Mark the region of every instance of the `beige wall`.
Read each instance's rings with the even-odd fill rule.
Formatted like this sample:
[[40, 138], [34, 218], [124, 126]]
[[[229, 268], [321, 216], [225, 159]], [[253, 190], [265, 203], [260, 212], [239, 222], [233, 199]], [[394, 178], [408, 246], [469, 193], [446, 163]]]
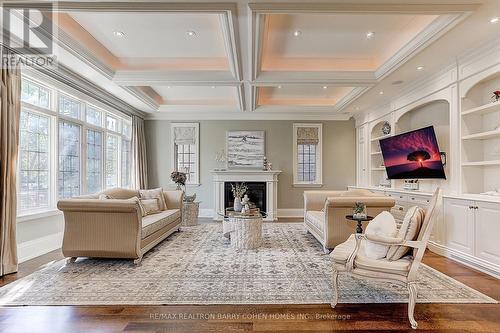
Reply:
[[[296, 188], [292, 187], [293, 179], [293, 147], [292, 142], [293, 133], [292, 126], [295, 121], [200, 121], [200, 187], [188, 187], [187, 194], [197, 193], [197, 200], [201, 201], [201, 208], [213, 208], [213, 185], [210, 171], [216, 167], [215, 153], [225, 148], [225, 136], [227, 130], [264, 130], [266, 139], [266, 156], [273, 165], [273, 169], [283, 170], [279, 177], [278, 200], [278, 208], [303, 208], [303, 191], [307, 188]], [[323, 121], [323, 189], [344, 189], [349, 185], [355, 184], [355, 132], [354, 121]], [[149, 183], [149, 187], [168, 187], [171, 169], [170, 156], [170, 121], [162, 120], [147, 120], [146, 125], [146, 133]]]

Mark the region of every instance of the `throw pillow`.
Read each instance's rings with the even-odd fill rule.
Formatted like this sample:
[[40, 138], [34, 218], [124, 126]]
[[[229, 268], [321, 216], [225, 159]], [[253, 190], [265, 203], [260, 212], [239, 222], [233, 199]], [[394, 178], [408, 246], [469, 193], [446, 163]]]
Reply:
[[167, 207], [164, 196], [163, 195], [163, 189], [161, 188], [155, 188], [157, 189], [145, 190], [141, 190], [139, 191], [140, 199], [158, 199], [160, 210], [165, 210], [168, 208]]
[[[405, 240], [411, 241], [416, 239], [420, 230], [421, 225], [425, 216], [425, 210], [417, 206], [412, 206], [407, 212], [405, 216], [402, 224], [396, 236]], [[390, 248], [387, 254], [387, 259], [391, 261], [398, 260], [407, 254], [410, 248], [405, 246], [394, 245], [390, 247]]]
[[[397, 228], [395, 220], [393, 216], [387, 211], [383, 211], [378, 215], [371, 221], [369, 223], [365, 230], [365, 234], [370, 235], [374, 235], [390, 237], [394, 237], [397, 232]], [[364, 244], [364, 248], [365, 256], [369, 258], [376, 259], [380, 259], [385, 258], [390, 247], [388, 246], [372, 242], [367, 240]]]
[[144, 209], [145, 213], [145, 215], [149, 215], [157, 213], [161, 211], [159, 204], [159, 200], [155, 198], [156, 199], [140, 199], [140, 202]]

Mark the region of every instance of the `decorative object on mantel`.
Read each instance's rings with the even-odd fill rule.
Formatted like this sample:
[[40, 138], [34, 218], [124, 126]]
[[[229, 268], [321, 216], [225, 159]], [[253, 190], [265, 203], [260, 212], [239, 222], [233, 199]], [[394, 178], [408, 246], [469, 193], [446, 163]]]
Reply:
[[382, 126], [381, 131], [382, 129], [382, 134], [385, 135], [389, 135], [391, 132], [391, 128], [392, 130], [390, 123], [386, 121], [385, 121]]
[[268, 161], [266, 156], [264, 156], [263, 161], [263, 171], [271, 171], [272, 169], [272, 163], [271, 163]]
[[406, 190], [413, 190], [418, 191], [419, 189], [419, 184], [418, 179], [414, 180], [405, 180], [404, 183], [403, 188]]
[[236, 184], [231, 184], [232, 191], [234, 199], [234, 203], [233, 205], [234, 211], [239, 212], [243, 209], [241, 199], [245, 193], [248, 189], [248, 187], [244, 184], [246, 183], [234, 183]]
[[494, 91], [493, 94], [492, 98], [496, 99], [494, 101], [496, 102], [500, 101], [500, 90], [496, 90], [498, 91]]
[[222, 171], [226, 169], [226, 154], [224, 149], [222, 149], [216, 153], [215, 156], [215, 160], [218, 166], [215, 170], [218, 171]]
[[263, 162], [265, 146], [264, 131], [227, 131], [227, 168], [234, 168], [261, 169], [263, 168]]
[[353, 215], [351, 215], [355, 218], [365, 218], [367, 217], [366, 206], [364, 203], [360, 202], [355, 202], [355, 204], [353, 210]]
[[182, 186], [186, 186], [185, 185], [187, 178], [186, 173], [178, 171], [173, 171], [170, 176], [172, 181], [177, 185], [177, 190], [182, 190]]

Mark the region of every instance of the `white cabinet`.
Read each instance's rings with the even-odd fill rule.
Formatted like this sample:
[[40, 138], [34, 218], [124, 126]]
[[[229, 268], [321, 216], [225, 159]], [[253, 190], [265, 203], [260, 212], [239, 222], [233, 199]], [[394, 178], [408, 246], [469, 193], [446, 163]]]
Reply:
[[474, 241], [473, 243], [474, 231], [475, 205], [474, 201], [451, 199], [445, 199], [444, 203], [445, 239], [447, 247], [472, 255], [474, 251]]
[[498, 204], [483, 202], [478, 202], [476, 206], [475, 234], [477, 241], [475, 245], [475, 255], [480, 258], [496, 264], [500, 266], [500, 242], [499, 238], [500, 234], [500, 205]]

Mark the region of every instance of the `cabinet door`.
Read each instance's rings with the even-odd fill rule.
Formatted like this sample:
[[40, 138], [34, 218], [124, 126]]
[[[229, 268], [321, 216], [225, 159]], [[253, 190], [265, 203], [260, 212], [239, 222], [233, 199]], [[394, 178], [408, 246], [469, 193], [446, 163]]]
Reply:
[[475, 205], [474, 201], [451, 199], [445, 199], [444, 204], [444, 217], [446, 245], [450, 248], [469, 254], [473, 255], [474, 251], [474, 215], [475, 211], [473, 208]]
[[475, 256], [496, 264], [500, 265], [500, 243], [499, 239], [500, 231], [500, 204], [482, 202], [477, 202], [477, 205], [475, 227], [476, 232], [475, 235], [476, 242], [475, 243]]

